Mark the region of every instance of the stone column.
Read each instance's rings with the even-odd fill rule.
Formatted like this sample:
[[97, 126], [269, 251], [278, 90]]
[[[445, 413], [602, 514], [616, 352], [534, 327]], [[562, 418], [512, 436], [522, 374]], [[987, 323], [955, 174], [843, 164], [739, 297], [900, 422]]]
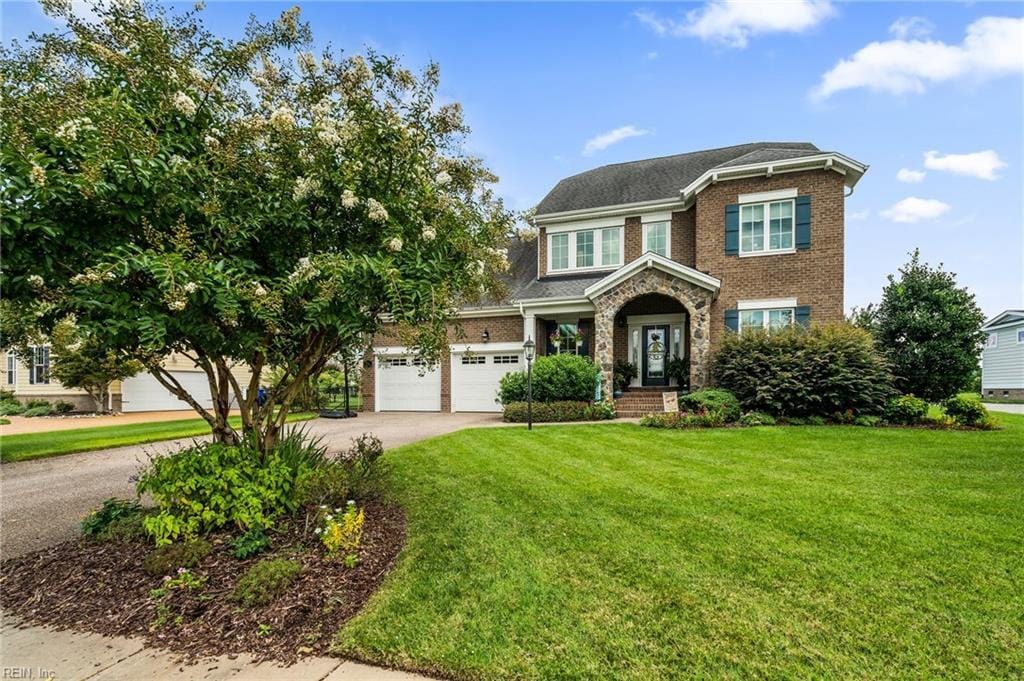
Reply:
[[710, 344], [710, 296], [704, 300], [698, 300], [694, 302], [690, 311], [689, 320], [691, 338], [690, 347], [690, 386], [692, 391], [698, 390], [707, 386], [709, 380]]
[[613, 343], [614, 331], [614, 320], [617, 309], [598, 306], [594, 319], [594, 360], [601, 370], [602, 388], [602, 396], [604, 401], [609, 402], [613, 401], [614, 353]]

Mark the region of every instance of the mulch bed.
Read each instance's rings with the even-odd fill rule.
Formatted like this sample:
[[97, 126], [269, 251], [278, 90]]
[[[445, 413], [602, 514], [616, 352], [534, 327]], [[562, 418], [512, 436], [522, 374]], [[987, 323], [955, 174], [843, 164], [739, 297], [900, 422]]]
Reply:
[[[343, 561], [326, 559], [316, 535], [305, 524], [304, 514], [282, 520], [271, 536], [272, 550], [243, 561], [232, 556], [229, 533], [209, 536], [214, 550], [190, 572], [207, 578], [204, 588], [191, 592], [176, 592], [167, 602], [181, 619], [153, 629], [158, 606], [149, 593], [162, 585], [163, 578], [151, 576], [143, 568], [143, 559], [153, 549], [151, 544], [103, 542], [82, 538], [0, 563], [0, 607], [33, 623], [110, 635], [144, 636], [150, 645], [166, 648], [187, 659], [251, 652], [259, 660], [273, 660], [287, 664], [303, 656], [326, 653], [340, 627], [360, 610], [393, 565], [405, 541], [405, 515], [399, 506], [368, 503], [359, 563], [348, 569]], [[243, 608], [230, 597], [238, 578], [253, 564], [268, 557], [298, 559], [304, 564], [301, 574], [286, 592], [266, 606]]]

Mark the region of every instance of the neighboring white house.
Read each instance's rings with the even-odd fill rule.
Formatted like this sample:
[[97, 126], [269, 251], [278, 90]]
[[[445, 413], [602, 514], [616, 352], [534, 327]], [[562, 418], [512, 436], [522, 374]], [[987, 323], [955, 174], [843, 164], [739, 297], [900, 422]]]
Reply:
[[982, 394], [987, 399], [1024, 399], [1024, 309], [1005, 310], [982, 326], [981, 330], [987, 334], [982, 354]]

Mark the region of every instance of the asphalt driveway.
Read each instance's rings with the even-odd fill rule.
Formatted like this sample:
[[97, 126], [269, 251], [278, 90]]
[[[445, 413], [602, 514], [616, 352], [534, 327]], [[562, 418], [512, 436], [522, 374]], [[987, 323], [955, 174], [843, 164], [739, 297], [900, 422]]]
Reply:
[[[189, 440], [181, 440], [117, 448], [21, 462], [3, 464], [0, 469], [0, 554], [6, 559], [77, 536], [79, 522], [84, 515], [112, 496], [129, 497], [134, 496], [134, 487], [130, 479], [151, 454], [170, 451]], [[346, 448], [352, 438], [365, 433], [373, 433], [379, 437], [387, 449], [469, 427], [500, 424], [500, 414], [364, 413], [353, 419], [318, 419], [297, 424], [322, 437], [332, 452]]]

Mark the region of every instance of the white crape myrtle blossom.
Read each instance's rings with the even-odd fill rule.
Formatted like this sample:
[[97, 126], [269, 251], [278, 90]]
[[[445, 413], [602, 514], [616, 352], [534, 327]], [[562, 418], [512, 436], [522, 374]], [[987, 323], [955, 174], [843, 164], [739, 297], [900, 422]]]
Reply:
[[301, 70], [305, 73], [310, 74], [314, 73], [316, 70], [316, 61], [313, 55], [308, 52], [300, 52], [297, 56], [297, 61]]
[[183, 287], [184, 291], [189, 294], [195, 293], [199, 289], [198, 285], [194, 282], [187, 282]]
[[375, 222], [386, 222], [388, 219], [388, 212], [382, 204], [373, 198], [366, 199], [368, 210], [368, 217]]
[[429, 226], [424, 228], [422, 232], [422, 236], [425, 241], [433, 241], [436, 237], [436, 230], [432, 227]]
[[341, 201], [343, 208], [350, 209], [356, 207], [360, 201], [351, 190], [347, 189], [343, 191]]
[[289, 281], [306, 280], [318, 276], [321, 272], [313, 266], [309, 257], [301, 257], [298, 262], [295, 270], [289, 276]]
[[41, 188], [45, 186], [47, 177], [44, 169], [36, 163], [33, 163], [30, 172], [30, 178], [32, 183], [38, 187]]
[[27, 276], [27, 281], [31, 287], [38, 290], [44, 288], [45, 284], [44, 278], [37, 274]]
[[399, 237], [392, 237], [387, 243], [387, 247], [389, 251], [396, 252], [400, 252], [403, 247], [403, 240]]
[[168, 303], [168, 307], [173, 311], [181, 311], [185, 309], [187, 304], [184, 299], [174, 299]]
[[290, 107], [286, 105], [281, 105], [271, 113], [269, 120], [271, 125], [278, 131], [286, 131], [294, 127], [296, 122], [294, 114]]
[[173, 154], [168, 160], [168, 165], [173, 169], [185, 163], [186, 163], [186, 159], [178, 154]]
[[266, 296], [268, 292], [266, 288], [264, 288], [258, 281], [253, 287], [253, 293], [258, 297], [262, 297]]
[[94, 129], [89, 118], [78, 118], [67, 121], [59, 126], [54, 134], [59, 138], [66, 141], [73, 142], [77, 140], [79, 132], [85, 130], [90, 130]]
[[439, 172], [435, 178], [436, 184], [440, 187], [444, 187], [448, 185], [452, 179], [450, 174], [444, 171]]
[[192, 98], [182, 91], [177, 91], [173, 97], [172, 102], [173, 107], [181, 113], [188, 117], [194, 116], [197, 110], [197, 106]]
[[211, 135], [206, 135], [204, 138], [204, 144], [207, 148], [211, 149], [215, 149], [219, 147], [220, 141], [215, 137]]
[[321, 185], [320, 181], [314, 178], [300, 176], [296, 179], [293, 191], [293, 198], [297, 201], [301, 201], [318, 191]]

